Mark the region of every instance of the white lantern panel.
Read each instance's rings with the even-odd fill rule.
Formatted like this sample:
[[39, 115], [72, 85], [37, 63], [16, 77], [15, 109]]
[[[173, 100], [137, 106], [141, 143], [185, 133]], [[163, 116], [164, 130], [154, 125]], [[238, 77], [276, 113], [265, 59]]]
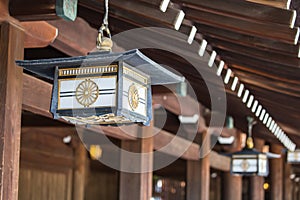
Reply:
[[124, 77], [123, 82], [123, 95], [122, 99], [123, 105], [123, 109], [126, 109], [141, 115], [143, 116], [147, 116], [147, 88], [144, 86], [134, 81]]
[[299, 163], [300, 161], [300, 150], [297, 150], [293, 152], [288, 152], [287, 155], [287, 161], [290, 163]]
[[232, 172], [235, 173], [240, 173], [244, 172], [249, 173], [253, 173], [257, 172], [257, 160], [255, 159], [233, 159], [232, 164]]
[[259, 158], [259, 172], [258, 170], [259, 174], [267, 174], [268, 172], [268, 162], [267, 158]]
[[117, 76], [103, 76], [101, 77], [92, 77], [69, 79], [58, 79], [58, 110], [69, 109], [97, 108], [104, 107], [116, 107], [116, 92]]

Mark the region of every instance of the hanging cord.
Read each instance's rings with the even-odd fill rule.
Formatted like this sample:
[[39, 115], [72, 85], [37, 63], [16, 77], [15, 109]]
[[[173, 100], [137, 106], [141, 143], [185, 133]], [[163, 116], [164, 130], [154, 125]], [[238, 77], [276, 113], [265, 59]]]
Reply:
[[[96, 40], [97, 48], [98, 49], [102, 51], [111, 51], [112, 45], [111, 34], [108, 25], [108, 15], [109, 11], [108, 0], [105, 0], [105, 11], [102, 25], [101, 26], [98, 31], [97, 42]], [[104, 36], [104, 33], [106, 33], [106, 36]]]
[[248, 123], [248, 135], [246, 143], [247, 144], [247, 148], [252, 149], [254, 146], [253, 138], [252, 137], [252, 133], [253, 125], [257, 124], [256, 123], [256, 121], [251, 117], [247, 117]]

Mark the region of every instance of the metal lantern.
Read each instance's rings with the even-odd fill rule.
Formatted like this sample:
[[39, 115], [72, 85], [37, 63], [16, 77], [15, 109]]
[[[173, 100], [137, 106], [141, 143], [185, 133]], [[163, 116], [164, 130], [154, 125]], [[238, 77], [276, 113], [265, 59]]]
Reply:
[[61, 17], [67, 20], [74, 21], [76, 21], [75, 20], [77, 16], [77, 10], [78, 0], [56, 0], [56, 14]]
[[61, 118], [76, 124], [114, 124], [141, 123], [148, 126], [152, 116], [152, 106], [151, 85], [156, 85], [175, 84], [183, 82], [184, 78], [169, 71], [159, 65], [147, 57], [138, 50], [132, 50], [122, 53], [103, 53], [105, 52], [92, 53], [87, 56], [64, 58], [17, 61], [17, 64], [34, 73], [54, 81], [52, 96], [51, 111], [56, 119]]
[[254, 147], [254, 145], [252, 137], [252, 128], [255, 123], [257, 123], [252, 119], [254, 118], [248, 118], [248, 137], [246, 142], [246, 146], [242, 151], [236, 152], [231, 155], [231, 173], [237, 175], [250, 175], [267, 176], [269, 172], [268, 158], [267, 154], [260, 152], [256, 151], [253, 147]]
[[300, 149], [295, 150], [294, 152], [288, 151], [287, 156], [287, 162], [290, 163], [295, 164], [300, 163]]
[[231, 168], [231, 172], [232, 174], [243, 175], [250, 175], [267, 176], [269, 172], [268, 167], [268, 159], [266, 154], [264, 153], [259, 152], [254, 149], [244, 148], [242, 151], [232, 154]]

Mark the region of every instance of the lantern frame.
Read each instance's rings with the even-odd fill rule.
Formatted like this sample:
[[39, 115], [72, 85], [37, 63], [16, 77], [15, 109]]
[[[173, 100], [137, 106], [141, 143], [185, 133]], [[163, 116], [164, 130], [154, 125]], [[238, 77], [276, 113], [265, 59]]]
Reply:
[[245, 147], [242, 151], [236, 152], [231, 155], [231, 174], [235, 175], [254, 176], [252, 175], [264, 176], [268, 176], [269, 172], [269, 164], [267, 154], [259, 152], [254, 149], [246, 148]]
[[288, 163], [295, 164], [299, 164], [300, 162], [300, 149], [296, 149], [294, 152], [288, 151], [287, 153], [287, 157], [286, 159]]
[[[47, 79], [53, 80], [53, 86], [51, 106], [51, 111], [55, 119], [62, 118], [75, 124], [94, 124], [109, 125], [139, 123], [145, 125], [149, 125], [152, 117], [152, 104], [151, 85], [157, 85], [180, 84], [184, 81], [184, 77], [179, 76], [164, 68], [147, 57], [138, 50], [134, 49], [126, 52], [116, 53], [98, 51], [85, 56], [62, 58], [31, 60], [15, 61], [18, 65], [23, 67], [27, 70]], [[102, 106], [97, 102], [98, 96], [101, 96], [101, 90], [110, 89], [115, 93], [114, 103], [106, 106]], [[68, 93], [74, 100], [69, 102], [71, 107], [66, 110], [67, 106], [61, 107], [62, 103], [61, 98], [61, 93]], [[108, 77], [106, 81], [110, 78], [110, 85], [115, 85], [111, 88], [100, 88], [106, 84], [101, 84], [101, 80]], [[87, 85], [91, 84], [93, 88], [88, 89], [79, 88], [83, 91], [77, 91], [81, 83]], [[85, 92], [91, 96], [84, 96], [89, 100], [84, 102], [77, 101], [85, 95], [83, 92]], [[73, 86], [66, 83], [67, 79], [74, 79]], [[135, 86], [129, 90], [131, 85]], [[98, 88], [94, 91], [89, 91], [96, 88]], [[95, 106], [91, 105], [95, 102]]]

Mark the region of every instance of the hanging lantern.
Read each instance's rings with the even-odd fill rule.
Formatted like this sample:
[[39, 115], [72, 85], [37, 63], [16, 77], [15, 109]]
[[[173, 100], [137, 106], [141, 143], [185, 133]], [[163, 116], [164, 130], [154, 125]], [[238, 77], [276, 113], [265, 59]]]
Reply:
[[259, 152], [254, 149], [254, 145], [252, 137], [252, 128], [255, 123], [255, 122], [252, 118], [248, 118], [249, 125], [248, 126], [248, 130], [249, 134], [246, 142], [246, 146], [242, 151], [236, 152], [231, 155], [231, 173], [237, 175], [250, 175], [267, 176], [269, 172], [268, 159], [267, 154]]
[[287, 156], [287, 162], [289, 163], [296, 164], [298, 163], [299, 165], [300, 161], [300, 149], [296, 149], [294, 152], [288, 151]]
[[51, 105], [51, 111], [55, 119], [62, 118], [76, 124], [105, 124], [128, 123], [141, 123], [148, 126], [152, 116], [152, 108], [151, 85], [160, 85], [181, 83], [185, 78], [178, 76], [162, 67], [147, 57], [138, 50], [132, 50], [124, 53], [102, 53], [104, 52], [93, 53], [87, 56], [51, 59], [17, 61], [17, 64], [34, 73], [54, 81]]
[[98, 51], [85, 56], [64, 58], [16, 61], [18, 65], [23, 67], [27, 70], [48, 79], [53, 80], [53, 88], [51, 106], [51, 111], [55, 119], [62, 118], [74, 124], [107, 124], [111, 125], [118, 124], [138, 123], [148, 125], [152, 117], [152, 106], [151, 85], [161, 85], [182, 83], [185, 79], [167, 70], [147, 57], [136, 49], [121, 53], [111, 53], [113, 44], [108, 26], [108, 0], [105, 0], [105, 14], [96, 41]]

